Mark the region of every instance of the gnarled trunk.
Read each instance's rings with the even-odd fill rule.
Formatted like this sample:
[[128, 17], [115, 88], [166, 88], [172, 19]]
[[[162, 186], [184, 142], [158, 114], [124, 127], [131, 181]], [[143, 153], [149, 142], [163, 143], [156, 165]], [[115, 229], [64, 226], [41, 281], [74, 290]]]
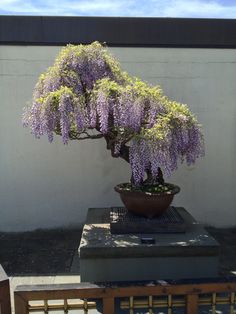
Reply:
[[[113, 139], [114, 138], [108, 136], [104, 136], [105, 139], [107, 144], [107, 149], [111, 151], [111, 153], [112, 157], [116, 158], [120, 157], [121, 158], [127, 162], [130, 163], [129, 156], [129, 146], [125, 145], [126, 144], [121, 145], [119, 156], [118, 154], [115, 154], [115, 138]], [[158, 167], [158, 175], [155, 177], [153, 177], [153, 176], [150, 169], [147, 169], [146, 172], [147, 177], [145, 181], [140, 183], [145, 185], [163, 184], [165, 183], [164, 180], [162, 171], [160, 167]], [[134, 181], [133, 176], [132, 175], [130, 180], [133, 186], [134, 184], [135, 186]]]

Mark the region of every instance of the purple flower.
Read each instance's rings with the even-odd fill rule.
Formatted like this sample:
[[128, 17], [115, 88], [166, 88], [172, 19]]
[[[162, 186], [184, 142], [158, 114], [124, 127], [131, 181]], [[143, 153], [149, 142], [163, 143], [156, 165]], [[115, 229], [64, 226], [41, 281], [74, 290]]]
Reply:
[[88, 135], [90, 129], [96, 129], [110, 142], [108, 146], [112, 151], [113, 156], [122, 156], [124, 145], [129, 146], [129, 157], [134, 183], [138, 185], [142, 184], [146, 171], [152, 174], [154, 180], [158, 175], [158, 169], [161, 168], [165, 176], [170, 176], [177, 167], [179, 162], [186, 161], [188, 165], [192, 164], [200, 157], [204, 155], [204, 143], [201, 129], [196, 120], [186, 106], [170, 100], [163, 95], [159, 87], [153, 87], [135, 78], [131, 77], [120, 69], [120, 65], [97, 41], [89, 45], [69, 45], [62, 50], [55, 62], [40, 78], [34, 89], [31, 106], [25, 109], [23, 116], [23, 125], [29, 127], [37, 139], [46, 134], [50, 143], [52, 142], [54, 133], [61, 135], [63, 143], [67, 144], [70, 138], [80, 138], [81, 133]]
[[99, 92], [97, 98], [97, 113], [99, 118], [100, 128], [101, 133], [106, 134], [108, 130], [108, 125], [109, 107], [109, 102], [106, 96], [103, 92]]
[[130, 149], [129, 155], [132, 172], [132, 174], [135, 184], [137, 185], [141, 184], [145, 173], [145, 167], [142, 159], [142, 155], [140, 153], [140, 144], [138, 140], [137, 139], [133, 139], [131, 144]]
[[70, 118], [69, 114], [73, 111], [73, 109], [70, 96], [66, 94], [62, 94], [62, 96], [61, 96], [58, 109], [60, 113], [60, 124], [62, 136], [63, 143], [66, 144], [68, 143], [69, 137], [70, 126], [71, 122], [70, 123]]

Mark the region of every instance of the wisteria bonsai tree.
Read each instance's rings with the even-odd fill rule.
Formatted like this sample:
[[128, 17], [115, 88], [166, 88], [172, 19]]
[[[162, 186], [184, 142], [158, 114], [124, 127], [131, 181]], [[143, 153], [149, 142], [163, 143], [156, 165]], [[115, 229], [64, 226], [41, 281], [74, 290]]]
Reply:
[[166, 97], [159, 86], [153, 86], [134, 77], [129, 76], [126, 72], [122, 71], [120, 65], [104, 46], [97, 41], [89, 45], [69, 45], [62, 49], [53, 66], [40, 76], [39, 80], [35, 87], [32, 102], [25, 110], [23, 120], [24, 125], [29, 127], [37, 139], [46, 134], [50, 142], [53, 142], [54, 133], [61, 136], [63, 143], [67, 144], [70, 140], [79, 140], [104, 138], [112, 157], [120, 157], [131, 165], [131, 187], [141, 189], [145, 187], [156, 186], [161, 189], [164, 185], [163, 175], [167, 177], [177, 168], [178, 162], [186, 161], [188, 165], [193, 164], [197, 158], [204, 154], [202, 130], [196, 119], [187, 106], [171, 100]]

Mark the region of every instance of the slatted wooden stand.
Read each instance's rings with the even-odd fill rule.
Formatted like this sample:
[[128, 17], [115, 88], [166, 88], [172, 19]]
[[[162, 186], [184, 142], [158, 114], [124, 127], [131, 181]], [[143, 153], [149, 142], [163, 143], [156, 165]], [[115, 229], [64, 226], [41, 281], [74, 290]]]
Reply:
[[[212, 314], [218, 313], [218, 306], [225, 306], [221, 313], [234, 314], [236, 300], [235, 296], [236, 288], [236, 280], [234, 276], [231, 278], [217, 278], [211, 281], [174, 282], [158, 281], [142, 283], [138, 282], [123, 284], [116, 283], [96, 284], [84, 283], [61, 285], [55, 285], [17, 286], [14, 292], [15, 302], [15, 314], [25, 314], [37, 312], [51, 313], [52, 310], [59, 310], [63, 313], [69, 313], [70, 310], [80, 310], [79, 313], [90, 314], [92, 310], [96, 308], [96, 303], [101, 301], [103, 314], [115, 314], [126, 313], [133, 314], [138, 312], [153, 314], [160, 309], [167, 309], [168, 314], [177, 313], [177, 309], [185, 309], [185, 314], [196, 314], [205, 313], [211, 310]], [[60, 305], [52, 303], [59, 300], [63, 302]], [[32, 305], [31, 301], [39, 301]], [[79, 304], [76, 299], [81, 299]], [[67, 302], [68, 298], [71, 303]], [[117, 298], [119, 302], [116, 304]]]

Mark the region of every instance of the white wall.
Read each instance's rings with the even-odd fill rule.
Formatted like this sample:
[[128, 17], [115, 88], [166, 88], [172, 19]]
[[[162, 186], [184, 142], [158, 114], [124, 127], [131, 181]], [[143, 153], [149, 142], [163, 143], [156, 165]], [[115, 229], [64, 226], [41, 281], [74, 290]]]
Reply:
[[[33, 88], [40, 73], [51, 65], [60, 47], [0, 46], [0, 231], [32, 230], [38, 228], [47, 228], [80, 224], [84, 221], [87, 208], [117, 205], [121, 204], [112, 187], [117, 183], [127, 181], [130, 175], [128, 166], [121, 160], [111, 158], [103, 140], [74, 142], [64, 147], [59, 138], [51, 145], [45, 139], [37, 140], [25, 129], [21, 125], [22, 108], [31, 97]], [[227, 226], [236, 225], [236, 120], [236, 50], [224, 49], [184, 49], [162, 48], [112, 48], [111, 50], [128, 72], [154, 84], [160, 84], [168, 96], [180, 102], [187, 103], [196, 114], [204, 127], [206, 144], [206, 157], [198, 162], [194, 167], [181, 166], [174, 176], [168, 180], [181, 186], [182, 190], [175, 200], [175, 205], [185, 206], [194, 216], [202, 222], [218, 226]]]

